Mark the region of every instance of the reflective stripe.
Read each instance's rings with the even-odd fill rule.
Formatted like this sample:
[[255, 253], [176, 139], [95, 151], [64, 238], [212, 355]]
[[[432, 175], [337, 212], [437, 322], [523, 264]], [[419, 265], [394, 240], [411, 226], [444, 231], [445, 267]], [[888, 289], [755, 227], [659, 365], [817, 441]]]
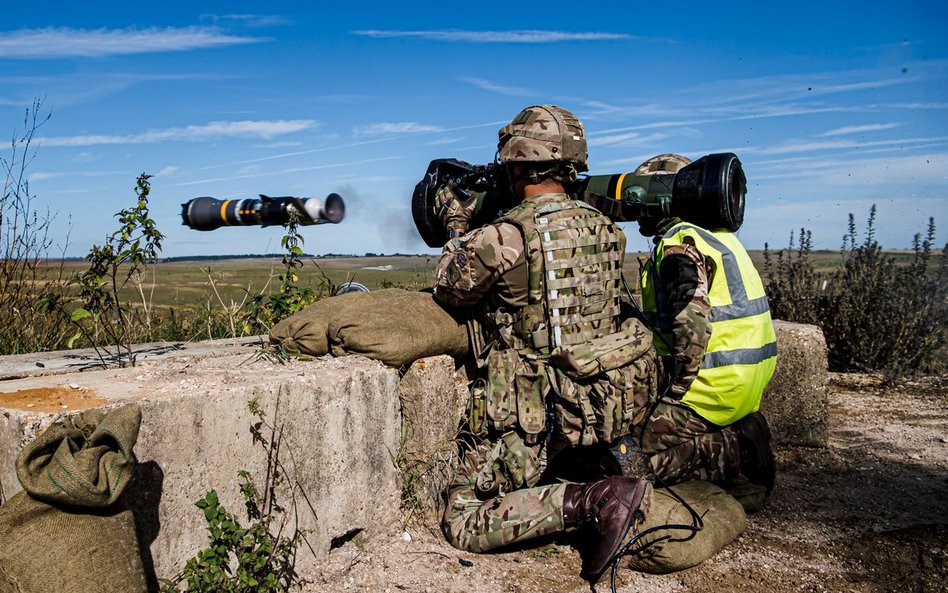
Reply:
[[769, 311], [769, 302], [767, 296], [763, 296], [758, 298], [716, 307], [712, 305], [712, 321], [722, 321], [743, 318], [761, 314]]
[[683, 229], [692, 229], [704, 239], [711, 247], [720, 252], [724, 265], [724, 272], [732, 303], [736, 304], [747, 301], [748, 299], [737, 261], [732, 251], [727, 246], [711, 233], [699, 227], [684, 223], [674, 226], [662, 239], [673, 236]]
[[722, 321], [753, 316], [769, 311], [769, 302], [766, 295], [755, 299], [748, 299], [745, 286], [741, 274], [739, 266], [732, 250], [711, 233], [702, 228], [687, 224], [679, 224], [672, 228], [662, 239], [670, 238], [685, 228], [693, 230], [701, 236], [707, 243], [721, 254], [725, 277], [732, 303], [728, 305], [712, 306], [712, 321]]
[[777, 347], [776, 342], [772, 342], [757, 348], [741, 349], [722, 351], [706, 352], [703, 361], [702, 368], [714, 368], [731, 365], [745, 365], [756, 364], [773, 357], [777, 356]]

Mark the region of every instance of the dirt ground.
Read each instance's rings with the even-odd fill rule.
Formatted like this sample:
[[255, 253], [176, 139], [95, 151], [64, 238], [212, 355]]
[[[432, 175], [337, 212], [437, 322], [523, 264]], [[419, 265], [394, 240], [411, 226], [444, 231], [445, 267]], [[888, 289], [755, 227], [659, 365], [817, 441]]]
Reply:
[[[647, 575], [622, 569], [618, 591], [661, 593], [693, 591], [705, 593], [739, 593], [743, 592], [806, 593], [948, 592], [948, 377], [932, 378], [893, 389], [880, 390], [877, 379], [866, 375], [833, 374], [830, 391], [830, 439], [828, 449], [777, 447], [778, 484], [764, 511], [749, 516], [746, 532], [719, 554], [695, 568], [669, 575]], [[591, 590], [579, 577], [579, 556], [566, 540], [501, 553], [478, 555], [458, 551], [446, 544], [433, 517], [414, 522], [405, 530], [363, 542], [359, 536], [335, 549], [323, 574], [303, 589], [314, 592], [359, 591], [577, 593]], [[608, 579], [604, 579], [594, 591], [609, 591]]]

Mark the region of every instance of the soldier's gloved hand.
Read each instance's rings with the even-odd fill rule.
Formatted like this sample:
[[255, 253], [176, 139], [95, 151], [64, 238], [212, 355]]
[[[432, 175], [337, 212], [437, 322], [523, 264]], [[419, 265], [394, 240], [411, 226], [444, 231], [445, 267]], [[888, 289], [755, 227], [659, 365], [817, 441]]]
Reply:
[[470, 195], [466, 192], [452, 185], [448, 184], [439, 189], [435, 198], [438, 215], [451, 238], [460, 236], [467, 232], [476, 204], [476, 197]]

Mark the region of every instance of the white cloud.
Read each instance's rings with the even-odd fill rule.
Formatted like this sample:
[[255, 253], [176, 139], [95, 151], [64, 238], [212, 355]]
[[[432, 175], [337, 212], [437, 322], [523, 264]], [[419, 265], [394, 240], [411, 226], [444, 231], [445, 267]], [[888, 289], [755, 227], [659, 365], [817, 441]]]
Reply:
[[354, 31], [353, 34], [375, 38], [397, 38], [410, 37], [436, 41], [480, 43], [527, 43], [531, 44], [560, 42], [565, 41], [588, 41], [633, 39], [631, 35], [620, 33], [592, 32], [576, 32], [533, 30], [487, 31], [468, 31], [453, 29], [443, 29], [441, 30], [364, 30]]
[[468, 77], [461, 80], [481, 89], [499, 94], [515, 96], [533, 96], [538, 93], [522, 87], [508, 86], [497, 84], [485, 79]]
[[385, 161], [401, 159], [403, 156], [387, 156], [385, 157], [371, 158], [356, 161], [326, 164], [303, 167], [296, 167], [273, 171], [264, 171], [259, 167], [253, 167], [247, 168], [244, 172], [229, 176], [205, 179], [186, 182], [175, 184], [176, 187], [188, 186], [209, 183], [215, 183], [237, 179], [248, 178], [279, 176], [287, 175], [300, 172], [359, 166]]
[[176, 166], [166, 166], [159, 171], [156, 175], [163, 176], [168, 176], [172, 175], [180, 169]]
[[424, 144], [427, 145], [432, 145], [436, 146], [441, 145], [455, 144], [459, 142], [464, 140], [464, 136], [457, 136], [453, 137], [444, 137], [429, 141]]
[[94, 29], [51, 28], [27, 29], [0, 33], [0, 58], [28, 59], [33, 58], [95, 57], [190, 50], [263, 42], [265, 38], [229, 35], [214, 28], [199, 27], [167, 28]]
[[827, 137], [854, 134], [866, 132], [879, 131], [891, 129], [901, 124], [897, 123], [888, 123], [886, 124], [873, 124], [846, 126], [831, 130], [819, 135], [822, 137]]
[[847, 149], [870, 147], [927, 143], [948, 141], [948, 136], [944, 137], [918, 138], [903, 138], [865, 142], [858, 142], [850, 140], [835, 140], [804, 142], [793, 142], [778, 146], [763, 148], [757, 152], [765, 155], [807, 152], [818, 150]]
[[225, 137], [229, 138], [238, 137], [270, 139], [282, 135], [312, 129], [318, 126], [318, 122], [311, 120], [245, 120], [241, 121], [219, 121], [206, 124], [146, 131], [142, 133], [123, 135], [88, 135], [36, 138], [36, 143], [49, 147], [64, 147], [79, 146], [153, 143], [167, 141], [205, 141]]
[[391, 134], [407, 134], [439, 132], [444, 131], [444, 127], [428, 124], [423, 124], [415, 122], [382, 122], [361, 126], [357, 126], [353, 128], [353, 133], [357, 136], [375, 136]]
[[291, 22], [285, 17], [278, 15], [242, 14], [226, 14], [222, 15], [212, 14], [205, 14], [200, 17], [203, 20], [209, 20], [213, 22], [235, 22], [250, 27], [261, 27], [279, 25], [285, 25]]

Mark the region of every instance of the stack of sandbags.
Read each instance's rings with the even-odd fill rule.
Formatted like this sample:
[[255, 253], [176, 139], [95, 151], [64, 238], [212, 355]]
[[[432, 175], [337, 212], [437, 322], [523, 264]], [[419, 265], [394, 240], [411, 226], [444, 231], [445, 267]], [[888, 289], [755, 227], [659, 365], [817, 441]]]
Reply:
[[135, 404], [105, 412], [92, 410], [53, 424], [21, 452], [16, 461], [17, 475], [24, 489], [0, 507], [0, 593], [87, 593], [134, 593], [147, 591], [146, 578], [135, 530], [133, 513], [120, 499], [134, 471], [135, 461], [132, 449], [137, 439], [142, 413]]
[[283, 347], [288, 351], [312, 356], [360, 354], [395, 367], [407, 366], [419, 358], [444, 354], [461, 357], [468, 352], [468, 340], [466, 326], [458, 315], [436, 302], [431, 293], [406, 291], [401, 289], [385, 289], [367, 293], [349, 293], [321, 300], [274, 326], [270, 333], [270, 341]]

